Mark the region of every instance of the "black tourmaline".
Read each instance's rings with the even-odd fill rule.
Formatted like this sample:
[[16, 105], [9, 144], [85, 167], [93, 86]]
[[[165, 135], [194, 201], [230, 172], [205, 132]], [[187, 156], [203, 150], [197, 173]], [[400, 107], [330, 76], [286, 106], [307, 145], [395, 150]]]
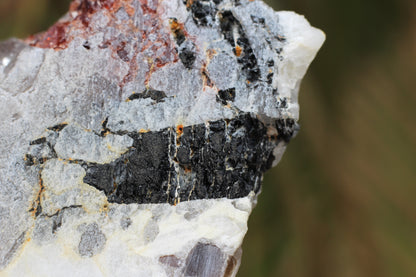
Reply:
[[246, 196], [252, 191], [257, 192], [260, 187], [262, 174], [271, 167], [271, 163], [274, 159], [273, 150], [280, 141], [286, 138], [272, 137], [267, 135], [267, 128], [262, 122], [245, 113], [230, 120], [221, 120], [185, 127], [167, 128], [156, 132], [134, 133], [129, 134], [134, 140], [133, 147], [118, 159], [108, 164], [83, 163], [86, 170], [84, 182], [101, 190], [107, 195], [109, 202], [120, 203], [173, 203], [197, 199], [224, 198], [238, 198]]

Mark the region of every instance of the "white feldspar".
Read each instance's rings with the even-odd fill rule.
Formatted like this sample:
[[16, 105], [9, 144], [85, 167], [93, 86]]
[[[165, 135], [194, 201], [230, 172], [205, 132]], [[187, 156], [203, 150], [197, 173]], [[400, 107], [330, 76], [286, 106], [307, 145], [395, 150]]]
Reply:
[[13, 38], [0, 44], [0, 276], [200, 276], [207, 277], [236, 275], [240, 262], [242, 241], [247, 230], [247, 220], [255, 204], [263, 172], [278, 163], [290, 138], [296, 134], [299, 115], [298, 94], [300, 83], [325, 38], [321, 31], [310, 26], [305, 18], [292, 12], [276, 12], [260, 1], [199, 1], [175, 1], [117, 0], [108, 7], [100, 0], [75, 0], [68, 14], [45, 35], [25, 42]]
[[[88, 214], [80, 208], [74, 208], [65, 210], [62, 215], [50, 218], [44, 217], [38, 220], [33, 228], [32, 240], [26, 244], [19, 258], [13, 261], [0, 275], [4, 276], [50, 276], [56, 277], [75, 276], [79, 277], [102, 276], [182, 276], [181, 270], [191, 249], [203, 238], [203, 242], [214, 244], [221, 249], [225, 259], [216, 264], [218, 273], [223, 272], [227, 264], [226, 257], [232, 257], [236, 264], [239, 260], [239, 247], [247, 230], [247, 220], [253, 205], [252, 196], [235, 200], [227, 199], [197, 200], [172, 206], [168, 204], [158, 204], [138, 205], [134, 204], [111, 207], [105, 212]], [[56, 234], [52, 235], [52, 228], [57, 220], [62, 221], [62, 226]], [[164, 264], [160, 257], [167, 257], [174, 254], [176, 264], [169, 264], [168, 258]], [[89, 236], [97, 241], [90, 242], [82, 236]], [[88, 257], [93, 257], [91, 261]]]

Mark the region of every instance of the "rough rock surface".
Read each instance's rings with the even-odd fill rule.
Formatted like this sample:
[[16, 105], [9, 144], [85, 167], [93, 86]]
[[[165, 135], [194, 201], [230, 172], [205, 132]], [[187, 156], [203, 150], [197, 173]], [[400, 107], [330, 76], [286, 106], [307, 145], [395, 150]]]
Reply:
[[300, 82], [324, 39], [322, 32], [310, 26], [304, 18], [291, 12], [275, 12], [261, 1], [231, 0], [75, 0], [66, 15], [46, 32], [31, 37], [24, 41], [11, 39], [0, 44], [0, 276], [235, 276], [240, 262], [242, 241], [247, 229], [247, 221], [260, 190], [262, 174], [279, 161], [288, 142], [296, 134], [299, 109], [297, 98]]

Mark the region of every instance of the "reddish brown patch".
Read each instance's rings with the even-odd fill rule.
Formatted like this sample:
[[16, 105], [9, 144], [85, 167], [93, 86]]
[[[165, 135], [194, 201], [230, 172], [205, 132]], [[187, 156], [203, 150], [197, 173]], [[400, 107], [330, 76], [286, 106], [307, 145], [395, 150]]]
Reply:
[[[144, 23], [142, 37], [142, 45], [141, 52], [148, 50], [152, 50], [149, 51], [158, 55], [148, 57], [154, 60], [153, 61], [157, 67], [161, 67], [175, 60], [175, 54], [173, 44], [168, 33], [166, 33], [163, 27], [161, 20], [155, 10], [151, 9], [147, 4], [147, 0], [140, 0], [144, 12], [151, 16]], [[156, 40], [150, 40], [151, 35], [156, 35]]]
[[[119, 58], [129, 64], [129, 70], [119, 83], [120, 87], [134, 79], [138, 71], [137, 57], [142, 53], [146, 53], [143, 58], [149, 60], [150, 68], [147, 73], [146, 80], [148, 81], [152, 73], [159, 68], [171, 63], [178, 61], [178, 56], [169, 31], [165, 30], [158, 13], [160, 9], [157, 0], [139, 0], [144, 14], [146, 14], [146, 19], [139, 29], [132, 24], [132, 18], [137, 15], [135, 8], [132, 4], [132, 0], [75, 0], [70, 4], [69, 13], [69, 20], [58, 22], [45, 32], [30, 37], [26, 40], [31, 46], [59, 50], [66, 49], [75, 36], [81, 37], [87, 41], [89, 37], [94, 35], [102, 30], [95, 29], [91, 21], [94, 14], [100, 11], [109, 18], [108, 25], [119, 30], [128, 39], [124, 41], [118, 41], [118, 37], [109, 38], [97, 46], [102, 49], [106, 48], [111, 49], [113, 58]], [[131, 18], [120, 23], [115, 14], [122, 7]], [[183, 25], [177, 24], [178, 31], [184, 33]], [[89, 50], [88, 44], [85, 48]]]
[[125, 49], [127, 43], [123, 41], [123, 42], [120, 43], [116, 50], [117, 51], [117, 55], [118, 55], [120, 59], [126, 62], [129, 62], [130, 60], [128, 56], [128, 52]]
[[235, 53], [238, 58], [242, 53], [242, 48], [238, 45], [236, 45], [235, 49]]
[[[121, 87], [125, 84], [131, 81], [136, 77], [138, 69], [137, 59], [137, 49], [130, 62], [130, 65], [129, 70], [127, 74], [123, 79], [121, 84], [120, 85]], [[119, 52], [118, 54], [121, 59]]]
[[187, 35], [183, 23], [179, 23], [176, 18], [172, 18], [169, 20], [170, 28], [171, 26], [171, 31], [176, 39], [182, 38], [185, 39]]
[[167, 255], [159, 257], [159, 261], [160, 263], [168, 265], [168, 266], [176, 268], [180, 266], [180, 259], [173, 255]]
[[183, 130], [184, 126], [181, 124], [179, 125], [177, 125], [176, 130], [177, 136], [179, 137], [183, 134]]
[[207, 52], [207, 55], [209, 59], [212, 59], [217, 53], [215, 49], [209, 49], [205, 52]]
[[100, 5], [108, 10], [110, 10], [114, 5], [114, 0], [99, 0]]
[[176, 18], [171, 18], [170, 20], [169, 18], [169, 23], [172, 31], [174, 31], [182, 29], [178, 22]]
[[[142, 44], [139, 52], [155, 53], [155, 55], [147, 56], [150, 68], [146, 74], [146, 79], [145, 84], [147, 85], [153, 72], [167, 64], [175, 62], [178, 60], [178, 55], [176, 51], [173, 43], [171, 39], [170, 34], [166, 32], [156, 10], [149, 7], [148, 0], [139, 0], [141, 4], [141, 7], [144, 13], [148, 14], [149, 17], [147, 19], [144, 23], [142, 31]], [[156, 35], [156, 40], [150, 40], [151, 34], [152, 36]], [[154, 5], [158, 6], [158, 3], [154, 3]]]
[[81, 0], [81, 2], [75, 10], [75, 11], [79, 13], [79, 14], [76, 19], [77, 19], [81, 20], [82, 24], [86, 27], [88, 27], [90, 22], [90, 17], [96, 10], [98, 6], [98, 2], [94, 1], [86, 0]]
[[[148, 1], [146, 0], [139, 0], [141, 4], [141, 8], [142, 8], [144, 14], [155, 14], [156, 12], [156, 10], [151, 8], [150, 6], [149, 8]], [[158, 5], [158, 1], [154, 1], [157, 2], [156, 5], [156, 6]]]
[[29, 45], [41, 48], [50, 48], [58, 50], [67, 48], [69, 41], [67, 35], [67, 31], [69, 22], [61, 22], [63, 23], [58, 22], [45, 32], [38, 34], [32, 36], [27, 39]]
[[204, 65], [201, 71], [201, 72], [203, 83], [204, 88], [205, 86], [212, 87], [214, 86], [214, 84], [211, 80], [207, 72], [206, 67], [205, 65]]
[[194, 0], [186, 0], [186, 6], [188, 9], [191, 8], [192, 4], [193, 4]]
[[130, 17], [132, 17], [135, 13], [136, 11], [133, 6], [132, 6], [128, 4], [125, 6], [125, 10]]
[[49, 48], [57, 50], [65, 49], [72, 40], [71, 30], [84, 29], [85, 36], [87, 36], [87, 27], [89, 27], [92, 15], [102, 8], [109, 10], [113, 8], [115, 4], [114, 0], [75, 0], [70, 4], [69, 11], [69, 16], [76, 16], [72, 19], [67, 21], [59, 21], [45, 32], [31, 36], [26, 41], [32, 46], [42, 48]]
[[228, 260], [226, 270], [225, 269], [224, 277], [228, 277], [232, 276], [233, 270], [234, 272], [235, 267], [237, 264], [237, 260], [232, 256], [230, 256]]

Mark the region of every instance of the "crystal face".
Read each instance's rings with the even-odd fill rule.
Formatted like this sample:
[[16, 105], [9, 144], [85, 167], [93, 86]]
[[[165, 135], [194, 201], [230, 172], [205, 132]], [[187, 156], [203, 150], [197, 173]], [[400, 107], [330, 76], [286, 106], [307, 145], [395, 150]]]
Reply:
[[279, 161], [287, 144], [298, 130], [299, 107], [297, 101], [300, 81], [324, 40], [324, 33], [310, 26], [303, 17], [291, 12], [276, 12], [260, 1], [213, 1], [77, 0], [71, 4], [69, 12], [46, 32], [31, 37], [24, 41], [11, 39], [0, 44], [0, 276], [235, 276], [240, 262], [242, 241], [247, 229], [247, 221], [261, 187], [262, 174]]

